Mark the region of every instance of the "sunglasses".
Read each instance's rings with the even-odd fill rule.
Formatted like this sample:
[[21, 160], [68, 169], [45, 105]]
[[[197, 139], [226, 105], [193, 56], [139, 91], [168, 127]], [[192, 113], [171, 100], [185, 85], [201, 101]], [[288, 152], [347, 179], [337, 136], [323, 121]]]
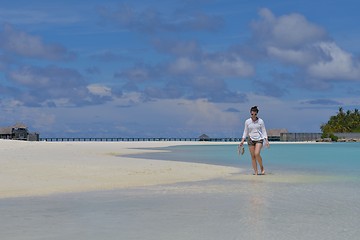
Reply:
[[253, 113], [250, 115], [255, 116], [257, 115], [257, 113]]

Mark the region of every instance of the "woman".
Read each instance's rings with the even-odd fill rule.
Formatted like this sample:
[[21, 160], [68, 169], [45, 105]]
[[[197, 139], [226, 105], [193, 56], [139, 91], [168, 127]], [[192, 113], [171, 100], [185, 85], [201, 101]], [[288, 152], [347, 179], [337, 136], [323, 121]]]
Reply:
[[248, 145], [252, 160], [252, 164], [254, 171], [254, 175], [258, 175], [258, 170], [257, 165], [258, 163], [260, 167], [261, 175], [264, 175], [265, 173], [264, 167], [262, 162], [262, 158], [260, 153], [265, 140], [265, 146], [269, 147], [269, 143], [267, 138], [267, 134], [264, 122], [262, 119], [257, 116], [259, 111], [256, 105], [250, 109], [251, 117], [245, 121], [244, 131], [243, 134], [242, 139], [239, 145], [243, 146], [245, 140], [248, 136]]

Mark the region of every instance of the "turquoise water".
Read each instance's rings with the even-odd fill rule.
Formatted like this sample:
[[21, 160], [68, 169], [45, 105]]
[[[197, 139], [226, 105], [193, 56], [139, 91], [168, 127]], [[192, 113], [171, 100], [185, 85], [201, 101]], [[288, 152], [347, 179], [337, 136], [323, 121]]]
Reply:
[[[264, 148], [261, 154], [263, 158], [263, 163], [267, 170], [273, 173], [288, 171], [342, 175], [347, 175], [349, 174], [357, 176], [360, 171], [360, 143], [331, 143], [321, 144], [317, 143], [285, 144], [277, 143], [271, 145], [269, 149]], [[251, 165], [251, 160], [247, 146], [245, 146], [245, 154], [239, 158], [237, 151], [237, 145], [223, 145], [201, 145], [175, 146], [160, 149], [168, 151], [166, 152], [159, 152], [134, 155], [133, 157], [137, 157], [153, 159], [170, 160], [213, 164], [238, 167], [248, 169]]]

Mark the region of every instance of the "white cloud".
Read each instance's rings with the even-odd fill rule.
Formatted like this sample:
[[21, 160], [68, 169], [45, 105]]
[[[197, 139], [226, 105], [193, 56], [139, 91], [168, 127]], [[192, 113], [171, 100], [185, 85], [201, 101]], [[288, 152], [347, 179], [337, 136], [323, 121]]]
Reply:
[[360, 80], [360, 67], [359, 62], [356, 61], [351, 54], [346, 52], [339, 47], [333, 42], [323, 42], [319, 44], [319, 48], [330, 58], [318, 62], [308, 67], [308, 74], [316, 78], [322, 79], [337, 80]]
[[[6, 75], [11, 84], [18, 87], [13, 90], [12, 88], [6, 89], [6, 94], [15, 99], [20, 101], [25, 105], [32, 106], [53, 106], [80, 106], [98, 104], [111, 100], [112, 90], [101, 85], [89, 85], [84, 77], [77, 71], [73, 69], [53, 66], [39, 67], [27, 66], [23, 66], [18, 69], [13, 70]], [[121, 95], [120, 91], [118, 94]]]
[[13, 71], [9, 73], [9, 77], [13, 80], [22, 85], [33, 85], [38, 87], [42, 87], [47, 85], [51, 82], [49, 76], [39, 74], [35, 73], [37, 72], [34, 68], [27, 66], [23, 66], [20, 70], [16, 71]]
[[174, 62], [169, 64], [169, 72], [175, 74], [189, 74], [195, 71], [198, 67], [198, 63], [195, 61], [189, 58], [185, 57], [181, 57], [177, 59]]
[[217, 55], [204, 55], [198, 59], [194, 59], [187, 57], [183, 57], [177, 58], [174, 62], [170, 63], [168, 67], [168, 71], [173, 74], [181, 74], [196, 75], [200, 74], [203, 76], [207, 76], [212, 78], [235, 77], [239, 77], [250, 76], [254, 74], [254, 69], [252, 65], [243, 60], [240, 56], [232, 54], [222, 53]]
[[128, 107], [140, 104], [140, 103], [144, 102], [143, 96], [141, 93], [137, 92], [126, 92], [120, 97], [114, 98], [112, 102], [115, 106], [120, 107]]
[[210, 73], [210, 75], [221, 77], [238, 77], [251, 76], [254, 72], [254, 71], [253, 67], [238, 56], [234, 56], [228, 55], [230, 56], [222, 56], [215, 58], [209, 58], [204, 60], [203, 65], [205, 69], [206, 72]]
[[58, 44], [50, 44], [44, 43], [42, 39], [39, 36], [31, 35], [23, 31], [18, 30], [13, 28], [13, 26], [9, 24], [4, 24], [2, 33], [0, 31], [0, 48], [5, 50], [25, 57], [45, 59], [52, 60], [61, 60], [66, 59], [66, 60], [74, 58], [74, 54], [67, 51], [65, 48]]
[[[140, 132], [134, 135], [145, 135], [140, 133], [144, 129], [151, 130], [151, 136], [171, 136], [196, 137], [202, 133], [208, 133], [211, 137], [222, 136], [230, 136], [227, 134], [238, 130], [239, 118], [238, 113], [228, 112], [224, 112], [224, 108], [222, 104], [215, 104], [202, 99], [197, 100], [175, 99], [169, 100], [165, 99], [160, 101], [153, 101], [142, 103], [131, 108], [122, 108], [117, 112], [123, 116], [121, 120], [118, 121], [119, 125], [130, 121], [134, 124], [136, 124], [136, 129], [132, 130]], [[132, 124], [126, 124], [129, 126]]]
[[318, 58], [311, 49], [303, 50], [305, 49], [284, 49], [276, 47], [271, 46], [267, 48], [267, 54], [271, 57], [278, 59], [286, 63], [289, 63], [303, 66], [313, 62]]
[[76, 87], [83, 86], [85, 82], [81, 74], [77, 71], [73, 69], [68, 68], [64, 68], [53, 66], [41, 67], [25, 66], [21, 66], [18, 70], [12, 70], [9, 74], [10, 79], [24, 86], [27, 86], [35, 89], [40, 88], [52, 88], [54, 89], [59, 87], [64, 88], [72, 89]]
[[56, 114], [50, 113], [45, 110], [38, 108], [31, 108], [25, 107], [19, 102], [15, 100], [5, 100], [0, 103], [0, 111], [3, 113], [7, 113], [1, 116], [0, 119], [2, 123], [1, 127], [12, 125], [18, 122], [21, 122], [28, 126], [30, 131], [35, 131], [40, 132], [51, 131], [55, 128], [54, 125], [56, 121]]
[[273, 46], [281, 48], [293, 48], [302, 47], [307, 44], [317, 42], [328, 38], [325, 30], [321, 27], [308, 21], [305, 17], [299, 14], [295, 14], [284, 15], [279, 17], [275, 17], [271, 11], [267, 9], [263, 9], [258, 13], [262, 18], [261, 20], [253, 23], [253, 29], [255, 36], [260, 37], [260, 41], [266, 42], [268, 46]]
[[214, 129], [217, 129], [219, 131], [231, 131], [237, 127], [239, 123], [239, 118], [237, 114], [226, 112], [224, 112], [222, 108], [218, 107], [222, 105], [215, 104], [203, 99], [199, 99], [194, 101], [186, 101], [184, 105], [187, 113], [187, 120], [185, 120], [187, 126], [194, 129], [197, 129], [208, 132], [214, 132]]
[[270, 61], [277, 60], [284, 64], [287, 69], [292, 66], [297, 70], [297, 75], [307, 80], [307, 83], [311, 82], [312, 86], [320, 88], [326, 80], [336, 80], [340, 81], [347, 80], [360, 80], [360, 61], [344, 50], [333, 41], [331, 41], [327, 33], [322, 27], [310, 22], [303, 16], [299, 14], [290, 14], [277, 17], [268, 9], [262, 9], [259, 13], [261, 19], [253, 23], [253, 32], [256, 43], [266, 55]]
[[87, 88], [91, 94], [97, 95], [102, 97], [105, 96], [110, 96], [112, 95], [111, 88], [104, 86], [100, 84], [90, 84], [92, 85], [88, 85]]

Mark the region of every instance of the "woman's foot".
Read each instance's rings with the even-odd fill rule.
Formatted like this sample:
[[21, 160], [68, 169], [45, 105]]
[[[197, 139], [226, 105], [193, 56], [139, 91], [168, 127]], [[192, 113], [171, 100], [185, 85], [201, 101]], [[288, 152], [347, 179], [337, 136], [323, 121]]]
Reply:
[[265, 175], [265, 171], [263, 165], [261, 168], [261, 175]]

